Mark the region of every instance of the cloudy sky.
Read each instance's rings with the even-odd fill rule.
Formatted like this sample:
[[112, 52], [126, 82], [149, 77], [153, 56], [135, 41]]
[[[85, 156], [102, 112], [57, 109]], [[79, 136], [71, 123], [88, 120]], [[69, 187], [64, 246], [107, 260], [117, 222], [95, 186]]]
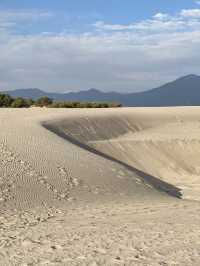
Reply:
[[48, 91], [57, 91], [62, 92], [83, 90], [91, 88], [95, 88], [105, 91], [133, 92], [150, 89], [183, 75], [192, 74], [200, 74], [200, 1], [186, 0], [142, 0], [138, 1], [130, 0], [47, 0], [0, 0], [0, 90], [36, 87]]

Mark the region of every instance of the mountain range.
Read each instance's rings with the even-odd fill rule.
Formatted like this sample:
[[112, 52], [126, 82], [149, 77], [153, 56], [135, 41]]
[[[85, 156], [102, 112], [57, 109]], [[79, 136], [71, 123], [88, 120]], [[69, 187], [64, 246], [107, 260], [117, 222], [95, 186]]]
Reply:
[[133, 106], [137, 107], [146, 106], [181, 106], [200, 105], [200, 76], [195, 75], [191, 74], [180, 78], [172, 82], [166, 84], [157, 88], [141, 92], [133, 93], [104, 92], [94, 89], [90, 89], [85, 91], [64, 93], [53, 93], [43, 91], [39, 89], [34, 88], [24, 89], [20, 89], [8, 91], [2, 91], [2, 93], [6, 93], [14, 97], [21, 97], [28, 98], [37, 99], [44, 96], [47, 96], [55, 100], [76, 101], [87, 101], [114, 102], [118, 102], [125, 106]]

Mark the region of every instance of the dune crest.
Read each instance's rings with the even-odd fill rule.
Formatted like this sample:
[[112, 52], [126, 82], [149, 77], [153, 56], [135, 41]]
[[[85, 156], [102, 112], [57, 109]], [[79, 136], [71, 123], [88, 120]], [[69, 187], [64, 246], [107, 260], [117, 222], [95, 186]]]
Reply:
[[130, 169], [139, 176], [143, 180], [157, 188], [165, 191], [172, 195], [182, 198], [200, 200], [200, 195], [199, 183], [200, 165], [199, 157], [200, 153], [199, 134], [200, 127], [199, 112], [199, 108], [192, 107], [184, 108], [180, 107], [178, 108], [141, 108], [117, 110], [109, 110], [105, 113], [97, 112], [89, 112], [88, 114], [78, 115], [72, 118], [67, 118], [43, 124], [46, 127], [67, 140], [101, 156], [118, 162]]

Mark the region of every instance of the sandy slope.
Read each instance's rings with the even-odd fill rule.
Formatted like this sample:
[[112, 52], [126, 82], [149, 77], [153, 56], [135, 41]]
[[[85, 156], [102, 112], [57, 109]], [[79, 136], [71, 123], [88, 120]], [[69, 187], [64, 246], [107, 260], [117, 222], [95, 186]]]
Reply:
[[[81, 143], [93, 148], [97, 151], [107, 155], [123, 163], [132, 168], [132, 172], [136, 173], [146, 181], [174, 195], [180, 196], [189, 199], [200, 199], [199, 181], [200, 169], [200, 139], [199, 135], [200, 131], [200, 109], [195, 107], [191, 108], [186, 108], [153, 108], [113, 110], [109, 110], [103, 115], [100, 113], [95, 115], [91, 113], [86, 117], [84, 114], [72, 119], [65, 118], [54, 122], [46, 123], [51, 129], [60, 134], [64, 133], [67, 139], [71, 137]], [[168, 184], [174, 185], [170, 188]]]
[[192, 265], [199, 265], [199, 236], [200, 230], [198, 213], [200, 206], [198, 201], [185, 201], [171, 196], [164, 191], [179, 197], [199, 200], [199, 179], [200, 163], [199, 156], [200, 108], [194, 107], [182, 108], [136, 108], [85, 110], [38, 109], [0, 109], [0, 202], [1, 206], [0, 229], [1, 233], [0, 244], [0, 265]]

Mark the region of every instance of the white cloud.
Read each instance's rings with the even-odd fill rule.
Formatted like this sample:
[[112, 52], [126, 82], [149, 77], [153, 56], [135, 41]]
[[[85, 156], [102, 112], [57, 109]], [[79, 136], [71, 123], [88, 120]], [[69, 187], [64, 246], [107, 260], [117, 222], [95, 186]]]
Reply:
[[169, 17], [169, 15], [164, 13], [158, 13], [153, 16], [155, 19], [164, 20], [168, 19]]
[[182, 11], [177, 14], [173, 16], [171, 16], [168, 14], [163, 13], [159, 13], [155, 14], [152, 18], [129, 24], [125, 25], [121, 24], [106, 24], [105, 22], [101, 21], [96, 22], [94, 25], [98, 30], [105, 31], [145, 31], [145, 33], [149, 34], [150, 33], [156, 33], [164, 31], [170, 32], [184, 30], [182, 31], [189, 30], [193, 30], [195, 26], [196, 28], [200, 26], [200, 9], [189, 9], [187, 10], [183, 9]]
[[113, 24], [115, 25], [109, 24], [105, 24], [103, 21], [99, 21], [94, 24], [94, 25], [97, 29], [102, 30], [108, 30], [117, 31], [128, 30], [133, 29], [134, 25], [129, 25]]
[[17, 11], [11, 10], [0, 10], [0, 28], [10, 28], [16, 26], [18, 23], [35, 22], [45, 19], [48, 19], [53, 17], [53, 14], [50, 12], [43, 11], [37, 10], [21, 10]]
[[180, 14], [180, 15], [184, 17], [195, 18], [200, 18], [200, 9], [185, 9], [181, 11]]
[[[116, 24], [107, 24], [102, 21], [95, 23], [96, 32], [92, 30], [88, 32], [76, 34], [58, 33], [45, 33], [30, 35], [15, 34], [10, 31], [10, 25], [3, 31], [0, 30], [0, 89], [4, 89], [28, 87], [38, 87], [48, 90], [57, 90], [61, 91], [85, 89], [92, 87], [107, 90], [117, 90], [122, 92], [127, 90], [134, 91], [151, 88], [182, 75], [190, 73], [198, 73], [200, 68], [200, 56], [199, 52], [200, 42], [200, 22], [198, 18], [184, 15], [183, 11], [173, 16], [165, 14], [161, 15], [160, 13], [149, 19], [124, 25]], [[12, 23], [7, 13], [4, 23]], [[21, 14], [20, 19], [29, 19]]]
[[53, 14], [51, 12], [36, 10], [21, 10], [17, 11], [11, 10], [0, 10], [0, 19], [3, 20], [34, 20], [40, 18], [44, 18], [51, 17]]

